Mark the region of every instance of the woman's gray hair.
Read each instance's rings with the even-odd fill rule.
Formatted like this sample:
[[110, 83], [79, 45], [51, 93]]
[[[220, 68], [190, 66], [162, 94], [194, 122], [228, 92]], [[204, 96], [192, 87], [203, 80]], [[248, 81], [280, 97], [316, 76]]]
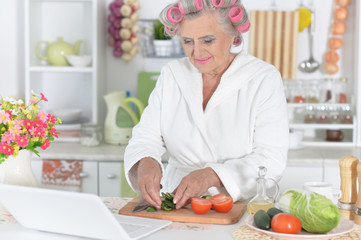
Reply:
[[[166, 30], [166, 34], [170, 36], [175, 36], [179, 31], [179, 22], [169, 20], [169, 9], [174, 8], [179, 9], [184, 19], [191, 19], [205, 13], [208, 14], [212, 14], [216, 12], [217, 19], [221, 27], [225, 33], [232, 37], [241, 36], [241, 32], [246, 32], [249, 28], [249, 19], [246, 11], [241, 3], [241, 0], [180, 0], [176, 3], [170, 4], [164, 8], [161, 12], [159, 16], [160, 21], [164, 24]], [[229, 13], [231, 9], [236, 7], [241, 8], [241, 17], [234, 22], [230, 20]], [[203, 8], [198, 9], [201, 4]], [[242, 31], [238, 30], [241, 26]]]

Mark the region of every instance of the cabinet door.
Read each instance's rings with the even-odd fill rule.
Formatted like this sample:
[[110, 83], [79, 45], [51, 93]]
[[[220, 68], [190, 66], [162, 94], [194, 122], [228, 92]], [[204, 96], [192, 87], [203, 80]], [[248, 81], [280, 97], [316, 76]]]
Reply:
[[291, 188], [302, 189], [302, 187], [304, 182], [313, 181], [323, 181], [323, 166], [320, 164], [315, 164], [313, 165], [288, 165], [286, 169], [282, 178], [279, 183], [280, 187], [280, 193], [282, 193], [286, 190]]
[[98, 194], [98, 179], [97, 162], [89, 161], [83, 161], [83, 168], [81, 173], [80, 174], [81, 179], [82, 177], [81, 188], [81, 192], [91, 193], [96, 194]]
[[340, 171], [339, 167], [338, 162], [337, 160], [332, 161], [330, 160], [326, 160], [325, 163], [325, 170], [324, 181], [330, 183], [331, 183], [334, 188], [340, 189], [340, 184], [341, 186], [340, 180], [341, 182], [340, 175]]
[[119, 162], [99, 162], [99, 196], [114, 197], [119, 197], [120, 195], [120, 183], [121, 163]]

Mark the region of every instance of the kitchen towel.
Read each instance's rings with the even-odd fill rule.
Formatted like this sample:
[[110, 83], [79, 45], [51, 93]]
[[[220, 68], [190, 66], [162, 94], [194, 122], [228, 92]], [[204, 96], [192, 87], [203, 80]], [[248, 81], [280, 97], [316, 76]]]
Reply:
[[250, 49], [249, 50], [250, 54], [263, 60], [275, 66], [280, 72], [283, 79], [296, 79], [297, 61], [298, 37], [298, 32], [299, 16], [297, 11], [251, 11], [250, 45]]
[[80, 174], [82, 171], [83, 162], [75, 160], [43, 160], [41, 187], [61, 190], [81, 192], [81, 181]]

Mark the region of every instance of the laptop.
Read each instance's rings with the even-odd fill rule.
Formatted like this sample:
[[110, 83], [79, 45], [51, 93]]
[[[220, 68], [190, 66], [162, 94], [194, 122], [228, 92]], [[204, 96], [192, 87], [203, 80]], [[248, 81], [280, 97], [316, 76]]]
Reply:
[[121, 215], [112, 213], [98, 196], [93, 194], [72, 192], [19, 186], [12, 185], [0, 184], [0, 202], [14, 217], [20, 224], [27, 228], [49, 232], [86, 237], [97, 239], [121, 240], [139, 239], [171, 224], [171, 221], [128, 216]]

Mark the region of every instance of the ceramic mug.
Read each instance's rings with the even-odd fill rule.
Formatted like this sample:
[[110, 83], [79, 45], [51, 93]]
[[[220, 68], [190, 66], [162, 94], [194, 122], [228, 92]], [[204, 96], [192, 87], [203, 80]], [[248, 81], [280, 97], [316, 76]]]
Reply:
[[327, 136], [326, 140], [329, 141], [342, 141], [344, 137], [344, 135], [342, 131], [341, 130], [337, 130], [333, 129], [335, 130], [326, 130], [326, 138]]
[[302, 145], [301, 144], [303, 137], [303, 131], [294, 131], [289, 133], [289, 148], [292, 149], [298, 148]]
[[305, 182], [303, 185], [303, 189], [323, 195], [330, 199], [335, 204], [337, 204], [338, 199], [341, 197], [342, 193], [343, 192], [339, 189], [335, 188], [332, 187], [332, 184], [325, 182]]

